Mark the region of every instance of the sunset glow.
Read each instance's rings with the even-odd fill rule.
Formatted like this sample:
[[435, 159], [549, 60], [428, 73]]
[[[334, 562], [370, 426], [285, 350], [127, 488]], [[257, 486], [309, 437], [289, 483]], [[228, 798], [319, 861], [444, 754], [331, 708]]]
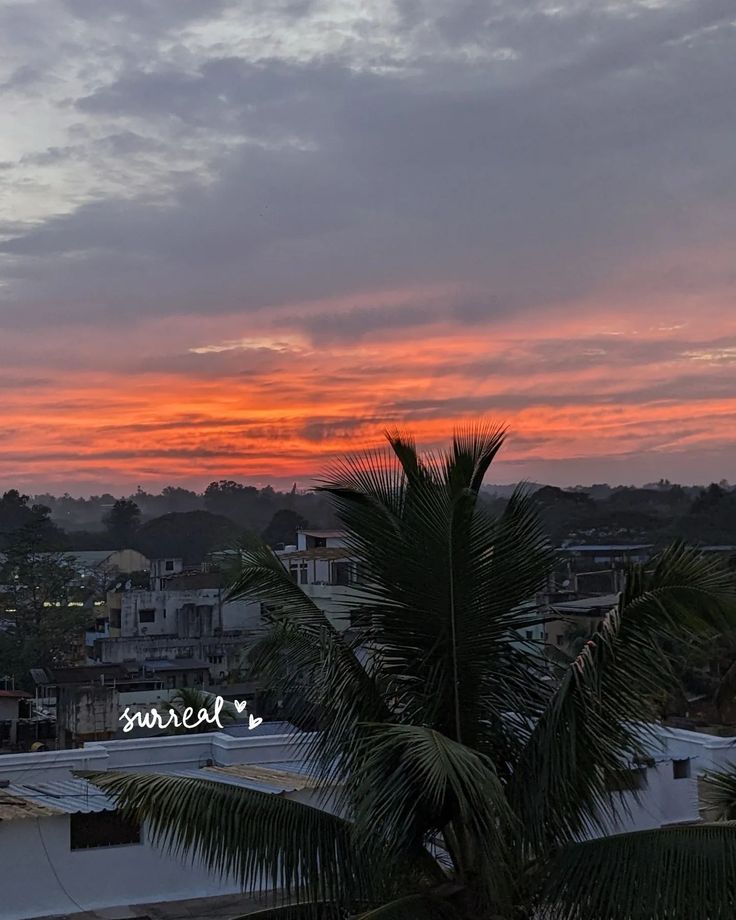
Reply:
[[556, 483], [718, 480], [731, 472], [736, 416], [736, 316], [734, 297], [733, 136], [726, 136], [723, 68], [733, 30], [725, 11], [685, 0], [654, 4], [627, 1], [587, 13], [575, 3], [533, 4], [525, 17], [510, 2], [486, 11], [438, 0], [415, 14], [388, 0], [361, 7], [325, 0], [303, 6], [275, 3], [252, 10], [218, 2], [206, 13], [189, 4], [114, 4], [116, 15], [102, 15], [94, 4], [44, 2], [4, 8], [0, 21], [7, 43], [0, 181], [0, 293], [2, 297], [0, 487], [80, 493], [182, 484], [199, 489], [216, 477], [306, 487], [334, 454], [377, 445], [386, 426], [409, 427], [427, 447], [446, 440], [459, 419], [481, 416], [509, 424], [511, 435], [492, 475], [496, 482], [526, 478]]

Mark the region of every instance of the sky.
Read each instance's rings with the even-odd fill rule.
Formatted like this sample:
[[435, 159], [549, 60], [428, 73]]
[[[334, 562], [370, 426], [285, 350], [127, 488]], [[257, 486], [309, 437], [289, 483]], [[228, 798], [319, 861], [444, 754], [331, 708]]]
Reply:
[[378, 444], [385, 427], [409, 428], [427, 447], [445, 443], [458, 421], [479, 417], [509, 424], [510, 437], [489, 478], [496, 483], [528, 479], [559, 484], [732, 480], [736, 425], [736, 92], [736, 9], [730, 0], [248, 0], [0, 0], [0, 487], [78, 494], [175, 483], [200, 488], [213, 479], [307, 484], [333, 456]]

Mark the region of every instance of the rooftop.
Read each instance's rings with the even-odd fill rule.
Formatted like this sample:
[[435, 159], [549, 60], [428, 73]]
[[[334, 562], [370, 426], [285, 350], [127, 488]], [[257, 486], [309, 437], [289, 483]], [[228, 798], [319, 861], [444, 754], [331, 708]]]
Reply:
[[323, 530], [309, 529], [299, 530], [298, 533], [317, 538], [344, 538], [346, 535], [346, 531], [342, 529], [327, 529]]
[[654, 544], [648, 544], [586, 544], [562, 546], [560, 549], [565, 552], [620, 552], [624, 553], [648, 549], [652, 549]]
[[157, 671], [168, 671], [199, 670], [209, 668], [209, 664], [202, 660], [191, 658], [176, 658], [174, 659], [145, 660], [142, 664], [142, 669]]
[[106, 794], [83, 778], [70, 777], [65, 779], [29, 780], [22, 782], [10, 782], [8, 786], [0, 787], [0, 821], [51, 816], [60, 814], [88, 813], [114, 810], [114, 803]]
[[316, 547], [311, 549], [282, 552], [278, 554], [280, 559], [285, 560], [301, 560], [305, 561], [314, 560], [326, 560], [350, 558], [353, 555], [349, 549], [345, 547]]
[[584, 613], [587, 611], [596, 611], [597, 614], [611, 609], [617, 605], [619, 598], [619, 593], [609, 594], [572, 600], [565, 600], [556, 602], [551, 605], [553, 610], [557, 612], [568, 613]]

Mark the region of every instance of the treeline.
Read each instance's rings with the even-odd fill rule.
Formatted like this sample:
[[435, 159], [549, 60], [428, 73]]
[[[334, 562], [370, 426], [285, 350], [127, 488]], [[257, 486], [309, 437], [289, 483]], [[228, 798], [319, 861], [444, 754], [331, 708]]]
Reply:
[[[300, 527], [328, 528], [338, 526], [330, 505], [323, 494], [296, 490], [279, 491], [268, 486], [261, 489], [229, 480], [213, 482], [201, 493], [172, 486], [155, 495], [142, 490], [121, 499], [109, 493], [88, 498], [42, 495], [29, 499], [12, 490], [0, 499], [0, 535], [16, 529], [25, 516], [41, 517], [47, 538], [68, 551], [114, 549], [129, 545], [150, 557], [176, 555], [195, 562], [214, 550], [256, 536], [273, 545], [293, 543]], [[736, 544], [736, 490], [725, 481], [705, 487], [676, 485], [664, 480], [642, 488], [601, 485], [568, 489], [537, 485], [532, 488], [553, 542], [607, 543], [638, 542], [663, 543], [678, 537], [696, 544]], [[488, 486], [482, 494], [491, 512], [502, 511], [512, 487]]]
[[309, 526], [317, 528], [336, 527], [337, 523], [327, 499], [322, 494], [298, 492], [295, 488], [285, 493], [267, 487], [260, 489], [230, 481], [213, 482], [202, 494], [172, 487], [155, 496], [138, 490], [132, 497], [118, 498], [108, 494], [87, 499], [42, 495], [31, 498], [11, 489], [0, 498], [0, 552], [6, 545], [15, 544], [23, 533], [33, 533], [36, 541], [46, 549], [66, 552], [115, 549], [126, 547], [137, 549], [150, 558], [178, 556], [195, 565], [214, 551], [257, 538], [275, 546], [295, 543], [297, 529]]
[[51, 520], [66, 531], [104, 531], [106, 517], [121, 497], [137, 504], [143, 522], [168, 514], [201, 511], [224, 515], [238, 525], [259, 533], [266, 528], [276, 512], [282, 509], [292, 510], [309, 521], [310, 526], [323, 527], [335, 525], [331, 510], [326, 498], [318, 493], [297, 490], [279, 491], [269, 486], [260, 489], [230, 480], [213, 481], [202, 493], [175, 486], [167, 486], [159, 493], [150, 493], [140, 489], [131, 495], [117, 496], [107, 493], [86, 498], [77, 498], [69, 495], [55, 496], [47, 493], [34, 496], [32, 502], [49, 508]]
[[[669, 484], [664, 487], [620, 488], [597, 494], [578, 489], [565, 490], [550, 486], [540, 487], [534, 494], [550, 536], [557, 542], [603, 543], [646, 542], [664, 544], [678, 538], [697, 545], [736, 545], [736, 491], [725, 482], [704, 487], [685, 487]], [[489, 498], [493, 504], [504, 500], [497, 498]]]

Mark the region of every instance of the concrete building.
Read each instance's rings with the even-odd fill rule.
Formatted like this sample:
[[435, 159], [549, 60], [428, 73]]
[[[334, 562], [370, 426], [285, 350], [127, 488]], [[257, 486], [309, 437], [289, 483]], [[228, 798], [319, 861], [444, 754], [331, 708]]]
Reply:
[[352, 606], [360, 597], [360, 584], [365, 580], [360, 564], [346, 545], [346, 533], [340, 530], [302, 530], [297, 532], [297, 544], [276, 552], [281, 561], [294, 580], [328, 617], [337, 629], [348, 629], [352, 621]]
[[[308, 804], [317, 804], [313, 785], [293, 737], [267, 723], [242, 738], [237, 731], [92, 743], [76, 751], [0, 756], [0, 920], [14, 920], [110, 909], [106, 916], [141, 916], [135, 905], [235, 894], [239, 889], [234, 878], [218, 879], [195, 860], [176, 857], [153, 845], [147, 828], [121, 820], [108, 796], [72, 772], [120, 770], [196, 777], [289, 798]], [[659, 727], [649, 743], [649, 757], [624, 771], [612, 794], [621, 798], [620, 820], [608, 828], [612, 833], [701, 821], [703, 809], [699, 797], [699, 779], [704, 770], [721, 769], [736, 762], [736, 750], [731, 739]], [[233, 917], [245, 911], [233, 910]]]
[[113, 908], [124, 908], [115, 916], [140, 916], [140, 912], [124, 911], [130, 905], [235, 894], [241, 891], [235, 878], [218, 879], [199, 862], [172, 855], [153, 845], [147, 827], [123, 820], [109, 797], [71, 771], [123, 769], [130, 771], [174, 773], [308, 801], [312, 785], [289, 737], [269, 734], [265, 731], [242, 738], [218, 733], [95, 743], [73, 751], [0, 756], [0, 920], [17, 920]]
[[[141, 667], [167, 673], [164, 685], [169, 687], [196, 686], [218, 683], [240, 675], [244, 654], [262, 620], [260, 603], [247, 600], [228, 601], [225, 597], [227, 588], [225, 578], [221, 573], [203, 568], [186, 571], [180, 558], [153, 560], [148, 588], [138, 588], [123, 582], [107, 594], [109, 626], [107, 634], [94, 637], [90, 654], [93, 660], [112, 664], [135, 662]], [[207, 671], [206, 679], [197, 673], [204, 667]], [[185, 675], [184, 663], [191, 674]]]
[[82, 575], [107, 574], [129, 574], [140, 572], [149, 571], [151, 567], [151, 561], [138, 551], [129, 548], [120, 550], [78, 551], [70, 554], [75, 566]]

